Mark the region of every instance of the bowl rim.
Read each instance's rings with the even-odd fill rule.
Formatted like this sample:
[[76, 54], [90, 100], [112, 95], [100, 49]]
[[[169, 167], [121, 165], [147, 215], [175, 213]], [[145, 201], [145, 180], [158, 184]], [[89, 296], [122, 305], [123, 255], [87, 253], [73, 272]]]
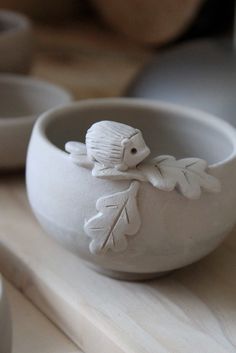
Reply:
[[[32, 28], [32, 24], [29, 18], [23, 14], [19, 12], [9, 10], [1, 9], [0, 12], [0, 24], [2, 19], [3, 20], [8, 23], [10, 24], [9, 28], [3, 29], [0, 33], [0, 38], [7, 37], [24, 30], [29, 30]], [[14, 23], [14, 26], [11, 24]]]
[[[60, 96], [63, 101], [58, 107], [69, 103], [73, 101], [73, 95], [69, 91], [62, 87], [42, 79], [33, 76], [29, 76], [17, 74], [0, 73], [0, 85], [5, 84], [10, 84], [13, 86], [22, 86], [22, 89], [29, 86], [36, 87], [36, 88], [50, 91], [54, 96], [56, 95]], [[0, 128], [5, 126], [14, 125], [18, 125], [30, 123], [34, 122], [42, 113], [38, 113], [30, 115], [15, 116], [11, 116], [5, 117], [0, 115]], [[55, 109], [54, 107], [50, 109]]]
[[160, 110], [159, 111], [183, 114], [184, 119], [185, 118], [191, 119], [209, 127], [209, 128], [213, 127], [221, 133], [223, 132], [226, 137], [232, 143], [232, 152], [225, 158], [215, 163], [207, 165], [212, 169], [227, 164], [236, 158], [236, 129], [229, 123], [209, 113], [196, 109], [179, 105], [180, 104], [169, 103], [159, 100], [121, 97], [116, 97], [114, 98], [103, 98], [87, 99], [73, 102], [69, 104], [59, 107], [53, 108], [40, 115], [35, 124], [33, 133], [38, 132], [41, 139], [44, 144], [53, 151], [64, 158], [67, 157], [68, 153], [54, 145], [48, 138], [46, 134], [46, 129], [49, 123], [50, 123], [57, 118], [57, 114], [65, 113], [75, 111], [79, 108], [91, 106], [99, 108], [100, 107], [116, 105], [118, 104], [129, 107], [135, 107], [139, 106], [148, 109], [152, 108]]

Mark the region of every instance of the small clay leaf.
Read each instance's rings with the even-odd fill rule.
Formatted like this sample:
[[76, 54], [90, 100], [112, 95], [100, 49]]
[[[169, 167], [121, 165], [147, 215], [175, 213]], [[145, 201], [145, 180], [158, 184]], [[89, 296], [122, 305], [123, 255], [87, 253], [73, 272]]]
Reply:
[[186, 197], [190, 199], [198, 199], [201, 194], [201, 188], [209, 192], [220, 192], [220, 182], [214, 177], [206, 172], [207, 164], [204, 160], [196, 158], [188, 158], [177, 160], [172, 156], [160, 156], [155, 158], [147, 164], [142, 164], [138, 167], [153, 186], [161, 190], [170, 191], [176, 188]]
[[70, 154], [70, 158], [72, 161], [75, 164], [85, 168], [90, 168], [90, 170], [93, 166], [93, 164], [89, 159], [87, 155], [87, 150], [85, 144], [78, 142], [74, 141], [70, 141], [65, 144], [65, 150]]
[[70, 141], [65, 144], [65, 149], [68, 153], [73, 154], [81, 155], [85, 155], [87, 154], [86, 145], [82, 143], [74, 141]]
[[139, 182], [133, 181], [128, 189], [108, 196], [102, 197], [97, 201], [96, 206], [98, 213], [84, 224], [84, 229], [87, 235], [93, 239], [89, 245], [91, 253], [96, 254], [104, 253], [109, 249], [115, 252], [125, 251], [127, 244], [127, 235], [135, 235], [139, 229], [141, 224], [140, 217], [137, 205], [137, 194], [139, 187]]

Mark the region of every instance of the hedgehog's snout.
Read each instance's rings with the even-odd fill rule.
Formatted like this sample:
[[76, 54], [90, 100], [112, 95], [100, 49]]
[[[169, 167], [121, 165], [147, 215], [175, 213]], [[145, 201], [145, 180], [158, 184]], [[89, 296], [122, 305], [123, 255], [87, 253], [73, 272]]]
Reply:
[[125, 147], [124, 156], [124, 161], [126, 165], [130, 168], [135, 167], [140, 163], [150, 154], [150, 150], [147, 146], [145, 142], [141, 133], [142, 132], [138, 132], [138, 133], [131, 137]]

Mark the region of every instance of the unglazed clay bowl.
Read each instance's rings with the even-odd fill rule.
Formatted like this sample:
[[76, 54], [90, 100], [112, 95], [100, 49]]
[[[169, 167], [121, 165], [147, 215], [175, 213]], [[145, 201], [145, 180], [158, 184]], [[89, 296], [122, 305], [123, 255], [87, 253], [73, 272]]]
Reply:
[[22, 167], [25, 164], [27, 148], [33, 126], [35, 121], [40, 114], [49, 109], [64, 104], [68, 103], [72, 100], [70, 94], [61, 88], [43, 81], [37, 79], [19, 75], [4, 74], [0, 74], [0, 161], [0, 169], [14, 169]]
[[10, 314], [8, 305], [3, 281], [0, 274], [0, 352], [3, 353], [10, 353], [11, 351], [11, 325]]
[[[82, 101], [62, 108], [50, 110], [41, 116], [34, 126], [27, 157], [27, 187], [30, 203], [37, 218], [45, 230], [68, 249], [83, 259], [95, 269], [108, 275], [125, 279], [139, 279], [150, 278], [181, 267], [197, 261], [217, 247], [232, 228], [235, 222], [236, 192], [236, 131], [231, 125], [206, 113], [166, 103], [132, 99], [120, 98]], [[208, 162], [208, 174], [220, 183], [221, 189], [210, 192], [204, 191], [198, 199], [194, 199], [199, 189], [190, 189], [194, 192], [186, 197], [176, 189], [167, 191], [156, 187], [147, 182], [128, 180], [114, 180], [112, 176], [104, 179], [97, 177], [96, 171], [82, 167], [73, 161], [65, 150], [65, 143], [69, 141], [79, 141], [84, 142], [87, 129], [93, 124], [103, 120], [110, 120], [123, 123], [139, 129], [151, 151], [151, 157], [162, 155], [170, 155], [180, 159], [188, 157], [202, 158]], [[116, 243], [108, 238], [100, 252], [98, 246], [100, 233], [104, 228], [114, 229], [114, 223], [116, 227], [113, 235], [126, 233], [116, 250]], [[128, 189], [130, 198], [126, 200], [127, 212], [119, 213], [114, 222], [109, 218], [127, 195]], [[110, 139], [104, 124], [104, 143]], [[92, 242], [93, 235], [98, 237]], [[191, 188], [192, 179], [188, 181]], [[73, 149], [73, 144], [67, 148]], [[75, 161], [79, 155], [75, 154]]]
[[27, 17], [21, 14], [10, 11], [4, 10], [0, 10], [0, 71], [3, 72], [22, 73], [26, 73], [30, 70], [32, 59], [33, 46], [32, 33], [32, 27], [30, 22]]

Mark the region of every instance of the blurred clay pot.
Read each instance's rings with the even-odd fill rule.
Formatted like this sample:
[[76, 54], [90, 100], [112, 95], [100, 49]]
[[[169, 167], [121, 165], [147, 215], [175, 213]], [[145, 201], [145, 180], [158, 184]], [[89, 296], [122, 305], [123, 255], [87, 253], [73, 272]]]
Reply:
[[0, 276], [0, 352], [3, 353], [10, 353], [11, 351], [11, 335], [12, 337], [11, 330], [11, 324], [10, 313], [8, 305], [2, 277]]
[[28, 73], [30, 69], [32, 61], [32, 53], [33, 49], [32, 38], [32, 29], [31, 24], [27, 17], [17, 13], [9, 11], [1, 10], [0, 13], [0, 72], [24, 73]]
[[113, 28], [131, 38], [142, 43], [160, 45], [170, 41], [178, 37], [190, 25], [202, 3], [204, 0], [167, 0], [163, 1], [157, 0], [149, 0], [145, 1], [139, 0], [92, 0], [98, 11], [107, 23]]
[[31, 77], [22, 75], [0, 74], [0, 138], [1, 142], [0, 147], [0, 170], [6, 170], [20, 168], [24, 166], [26, 157], [27, 148], [31, 133], [32, 128], [38, 116], [45, 111], [51, 108], [71, 102], [72, 96], [62, 88], [47, 82]]

